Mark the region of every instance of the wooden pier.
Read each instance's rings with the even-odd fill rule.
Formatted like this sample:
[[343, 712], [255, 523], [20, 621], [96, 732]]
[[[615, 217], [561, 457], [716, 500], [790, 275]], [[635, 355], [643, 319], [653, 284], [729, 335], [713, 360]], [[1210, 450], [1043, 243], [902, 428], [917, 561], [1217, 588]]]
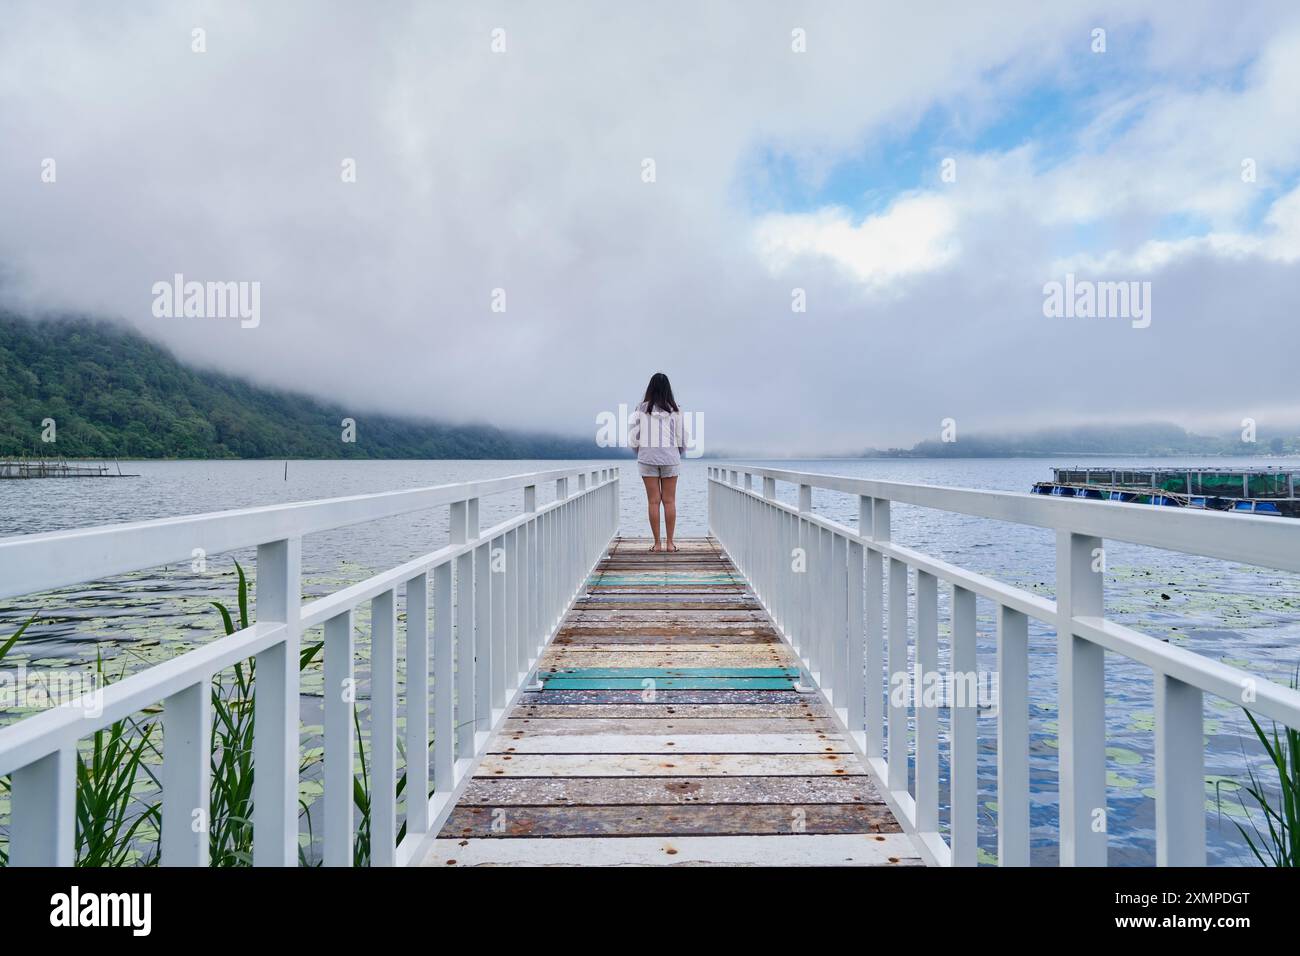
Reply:
[[682, 540], [675, 554], [650, 554], [648, 540], [618, 538], [538, 662], [539, 688], [522, 692], [425, 858], [424, 865], [919, 865], [919, 857], [816, 694], [798, 691], [798, 663], [717, 543], [711, 539]]
[[[159, 860], [163, 866], [208, 866], [209, 834], [189, 826], [190, 809], [210, 802], [212, 676], [253, 657], [261, 674], [281, 675], [258, 691], [255, 717], [275, 746], [254, 747], [253, 865], [298, 867], [301, 853], [301, 693], [319, 694], [323, 711], [321, 858], [325, 866], [353, 866], [358, 858], [356, 695], [325, 692], [292, 666], [307, 643], [320, 640], [325, 686], [348, 688], [368, 672], [369, 866], [786, 864], [978, 866], [994, 846], [1000, 867], [1030, 866], [1048, 830], [1032, 826], [1031, 808], [1056, 812], [1056, 860], [1065, 866], [1103, 866], [1113, 861], [1096, 813], [1108, 807], [1105, 727], [1115, 715], [1105, 682], [1112, 657], [1144, 669], [1154, 680], [1154, 864], [1206, 866], [1208, 827], [1203, 717], [1208, 703], [1240, 708], [1242, 687], [1253, 688], [1252, 716], [1300, 728], [1300, 691], [1249, 670], [1169, 644], [1108, 615], [1096, 553], [1110, 541], [1289, 574], [1300, 573], [1300, 523], [1259, 516], [890, 482], [747, 465], [708, 467], [708, 539], [685, 540], [678, 554], [649, 554], [647, 540], [619, 538], [621, 469], [562, 468], [437, 486], [0, 538], [0, 599], [39, 594], [185, 560], [196, 546], [213, 556], [256, 547], [257, 621], [106, 687], [93, 708], [53, 707], [0, 726], [0, 774], [10, 781], [8, 866], [73, 866], [78, 858], [76, 754], [90, 735], [129, 715], [160, 707], [165, 724]], [[918, 550], [891, 519], [895, 504], [983, 521], [989, 547], [1015, 547], [1005, 522], [1056, 535], [1053, 600]], [[303, 536], [447, 508], [447, 543], [300, 605]], [[1056, 789], [1045, 791], [1031, 783], [1033, 650], [1052, 648], [1070, 689], [1057, 695]], [[487, 528], [479, 525], [480, 501], [510, 495], [517, 510]], [[828, 495], [856, 497], [857, 519], [849, 524], [814, 507]], [[980, 655], [981, 620], [996, 620], [997, 655]], [[357, 651], [358, 614], [370, 623], [370, 655]], [[539, 488], [554, 483], [554, 498], [539, 504]], [[1058, 636], [1030, 645], [1036, 627]]]

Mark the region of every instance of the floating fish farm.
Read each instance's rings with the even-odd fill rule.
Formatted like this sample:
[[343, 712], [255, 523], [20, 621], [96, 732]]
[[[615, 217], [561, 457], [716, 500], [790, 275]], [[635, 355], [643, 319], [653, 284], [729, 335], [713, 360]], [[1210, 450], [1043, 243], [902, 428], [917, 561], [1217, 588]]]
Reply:
[[1046, 495], [1289, 517], [1300, 517], [1300, 503], [1295, 495], [1300, 470], [1279, 468], [1224, 469], [1216, 468], [1180, 469], [1117, 469], [1089, 467], [1053, 468], [1053, 480], [1034, 483], [1033, 493]]
[[74, 478], [79, 477], [135, 477], [130, 475], [123, 475], [119, 465], [115, 473], [107, 464], [70, 463], [62, 459], [32, 458], [34, 459], [8, 459], [0, 460], [0, 479]]

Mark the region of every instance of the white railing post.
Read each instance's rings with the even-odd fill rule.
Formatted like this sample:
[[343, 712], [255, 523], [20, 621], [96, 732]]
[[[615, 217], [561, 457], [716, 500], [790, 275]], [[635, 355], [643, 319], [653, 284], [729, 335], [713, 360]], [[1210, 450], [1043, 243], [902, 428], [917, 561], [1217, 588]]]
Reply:
[[998, 708], [997, 717], [997, 818], [998, 862], [1000, 866], [1028, 866], [1030, 862], [1028, 681], [1028, 618], [1023, 613], [999, 604], [997, 634]]
[[916, 643], [912, 693], [915, 722], [915, 767], [916, 829], [922, 833], [938, 832], [938, 776], [939, 768], [938, 711], [937, 702], [926, 695], [927, 681], [938, 672], [938, 606], [937, 577], [919, 569], [916, 574]]
[[[474, 701], [475, 679], [474, 654], [474, 587], [472, 554], [466, 551], [455, 558], [455, 689], [456, 753], [457, 759], [471, 759], [476, 752], [475, 727], [476, 714]], [[450, 507], [450, 544], [466, 544], [472, 535], [469, 526], [469, 504], [468, 500], [453, 503]]]
[[11, 802], [9, 867], [72, 867], [75, 861], [76, 756], [73, 748], [67, 746], [14, 771], [11, 776]]
[[371, 603], [371, 755], [370, 808], [371, 866], [396, 866], [397, 698], [396, 647], [396, 606], [394, 590], [389, 589], [374, 597]]
[[323, 861], [326, 866], [346, 867], [353, 865], [353, 789], [355, 749], [354, 713], [356, 694], [354, 663], [355, 646], [353, 630], [353, 612], [348, 610], [327, 620], [324, 626], [324, 745], [323, 778], [324, 846]]
[[1156, 865], [1202, 867], [1206, 865], [1203, 727], [1203, 695], [1200, 689], [1158, 672], [1155, 677]]
[[258, 623], [281, 622], [286, 626], [284, 640], [256, 655], [255, 685], [254, 760], [253, 862], [255, 866], [296, 866], [298, 846], [298, 782], [300, 758], [299, 723], [300, 584], [301, 538], [294, 537], [259, 545], [256, 555], [256, 610]]
[[[885, 559], [879, 550], [868, 548], [866, 555], [866, 583], [865, 596], [866, 618], [866, 686], [867, 696], [865, 709], [866, 753], [868, 757], [881, 757], [884, 753], [885, 713], [881, 681], [885, 662], [884, 589]], [[870, 498], [870, 532], [873, 543], [887, 543], [890, 537], [889, 500]]]
[[613, 483], [610, 494], [610, 509], [611, 535], [617, 532], [620, 523], [621, 503], [621, 470], [617, 467], [612, 470], [611, 478]]
[[428, 787], [430, 776], [429, 741], [429, 666], [428, 573], [411, 578], [406, 585], [406, 691], [407, 709], [405, 734], [407, 774], [406, 797], [408, 834], [426, 833], [430, 826]]
[[507, 615], [507, 591], [505, 579], [506, 536], [498, 536], [491, 540], [489, 550], [489, 563], [487, 575], [490, 579], [491, 624], [494, 646], [492, 652], [492, 703], [494, 707], [502, 707], [516, 682], [515, 666], [517, 657], [513, 649], [517, 631]]
[[845, 710], [846, 716], [853, 705], [849, 703], [850, 668], [849, 605], [851, 590], [848, 567], [848, 540], [837, 533], [832, 533], [830, 542], [831, 560], [830, 565], [831, 579], [829, 592], [831, 600], [830, 619], [831, 629], [827, 659], [830, 672], [830, 685], [833, 689], [837, 708]]
[[811, 486], [802, 484], [798, 488], [798, 510], [799, 514], [796, 547], [800, 550], [802, 559], [802, 570], [795, 573], [798, 606], [796, 616], [796, 624], [792, 637], [792, 643], [800, 659], [800, 687], [812, 687], [813, 683], [809, 671], [812, 664], [811, 658], [813, 642], [810, 637], [810, 631], [813, 627], [813, 591], [808, 570], [810, 565], [815, 563], [812, 544], [816, 537], [816, 530], [803, 516], [811, 512], [812, 503]]
[[455, 787], [455, 740], [454, 657], [455, 653], [453, 607], [453, 568], [450, 560], [435, 567], [433, 574], [434, 634], [434, 766], [434, 792], [446, 794]]
[[1073, 618], [1103, 615], [1102, 541], [1098, 538], [1061, 530], [1057, 544], [1058, 677], [1060, 741], [1059, 758], [1061, 865], [1105, 866], [1107, 853], [1104, 690], [1104, 652], [1102, 647], [1073, 634]]
[[847, 723], [852, 733], [863, 733], [865, 725], [865, 684], [864, 680], [865, 658], [864, 573], [864, 547], [859, 541], [851, 541], [848, 548], [847, 633], [847, 670], [844, 684], [845, 688], [848, 719]]
[[[475, 692], [477, 726], [489, 729], [492, 725], [492, 708], [497, 695], [493, 686], [494, 656], [496, 652], [494, 648], [495, 638], [491, 611], [493, 599], [489, 549], [490, 542], [485, 541], [473, 550], [475, 589], [475, 645], [476, 649], [475, 672], [476, 683]], [[475, 525], [473, 537], [478, 538], [479, 529]]]
[[896, 684], [906, 687], [910, 677], [908, 667], [908, 566], [903, 562], [892, 557], [888, 562], [888, 679], [887, 690], [889, 702], [887, 727], [888, 761], [887, 785], [891, 791], [906, 792], [908, 781], [908, 723], [907, 706], [903, 695], [895, 692]]
[[[516, 600], [507, 613], [515, 615], [516, 632], [512, 658], [513, 678], [528, 669], [529, 660], [527, 636], [541, 634], [543, 598], [538, 561], [534, 559], [539, 543], [539, 520], [535, 517], [518, 528], [518, 544], [513, 543], [520, 575]], [[536, 516], [537, 508], [536, 485], [524, 488], [524, 512]]]
[[976, 597], [974, 592], [954, 584], [952, 591], [952, 638], [950, 656], [955, 699], [950, 702], [951, 775], [950, 790], [950, 820], [952, 863], [957, 866], [974, 866], [977, 862], [978, 832], [978, 746], [977, 731], [979, 676], [977, 669], [976, 638]]
[[507, 531], [504, 544], [504, 571], [501, 582], [503, 617], [508, 638], [507, 669], [512, 683], [517, 683], [519, 673], [527, 670], [527, 645], [532, 629], [525, 613], [521, 612], [521, 604], [527, 584], [528, 568], [525, 540], [527, 534], [526, 525]]
[[161, 861], [162, 866], [183, 866], [206, 867], [209, 861], [209, 837], [211, 745], [211, 679], [205, 679], [165, 698], [163, 706], [163, 735]]
[[821, 672], [821, 685], [830, 691], [833, 699], [835, 691], [833, 683], [834, 609], [833, 589], [835, 577], [832, 534], [828, 529], [816, 526], [817, 558], [813, 572], [815, 618], [813, 640], [817, 667]]

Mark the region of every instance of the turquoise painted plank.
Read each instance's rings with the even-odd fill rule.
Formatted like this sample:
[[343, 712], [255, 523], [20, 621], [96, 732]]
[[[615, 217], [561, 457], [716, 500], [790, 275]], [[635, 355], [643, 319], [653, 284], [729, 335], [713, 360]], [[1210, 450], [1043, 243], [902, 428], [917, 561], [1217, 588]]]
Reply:
[[544, 681], [560, 678], [577, 679], [618, 678], [654, 679], [678, 677], [689, 678], [765, 678], [798, 677], [798, 668], [768, 667], [702, 668], [649, 668], [615, 667], [611, 668], [561, 668], [555, 671], [542, 672], [538, 675]]
[[[791, 678], [663, 678], [654, 680], [655, 689], [708, 690], [788, 690], [794, 685]], [[643, 690], [643, 679], [607, 678], [593, 679], [556, 678], [544, 681], [545, 690]]]

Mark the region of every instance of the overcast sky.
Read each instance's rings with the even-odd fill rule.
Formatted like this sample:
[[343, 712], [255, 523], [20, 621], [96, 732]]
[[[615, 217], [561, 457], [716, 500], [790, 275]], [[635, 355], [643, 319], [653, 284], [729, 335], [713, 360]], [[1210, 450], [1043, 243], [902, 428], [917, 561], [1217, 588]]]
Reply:
[[[666, 370], [684, 407], [704, 414], [708, 449], [801, 452], [906, 444], [938, 436], [945, 417], [962, 433], [1086, 422], [1172, 420], [1197, 429], [1300, 421], [1300, 4], [1281, 2], [830, 3], [235, 3], [5, 4], [0, 14], [0, 302], [32, 312], [82, 311], [124, 320], [190, 360], [367, 409], [594, 435], [597, 414], [638, 398], [650, 373]], [[154, 317], [152, 284], [179, 273], [189, 280], [260, 282], [261, 321]], [[1082, 280], [1151, 282], [1149, 327], [1121, 318], [1044, 317], [1044, 285], [1072, 273]], [[492, 311], [494, 289], [505, 289], [505, 312]], [[343, 161], [355, 160], [356, 182], [343, 182]]]

